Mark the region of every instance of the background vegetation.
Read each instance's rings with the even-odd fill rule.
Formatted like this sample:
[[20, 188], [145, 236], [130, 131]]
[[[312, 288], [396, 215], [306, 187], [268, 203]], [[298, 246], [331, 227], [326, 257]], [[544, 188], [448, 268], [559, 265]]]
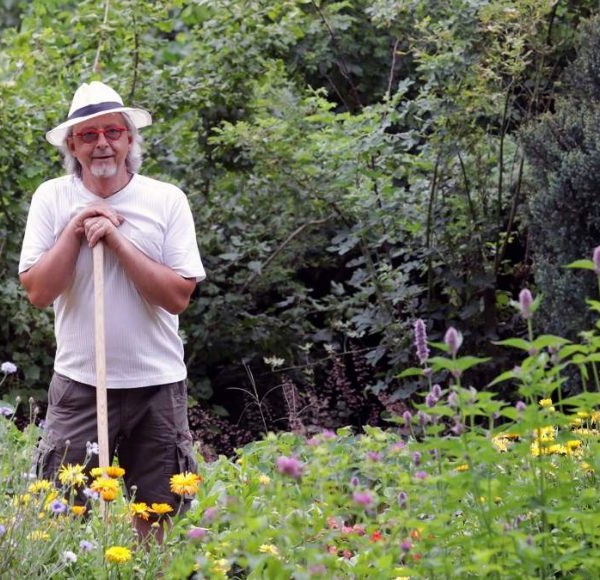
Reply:
[[[44, 141], [43, 133], [63, 119], [77, 85], [96, 78], [114, 86], [129, 101], [151, 110], [155, 124], [144, 131], [147, 153], [142, 172], [176, 183], [189, 194], [208, 277], [182, 320], [194, 407], [190, 413], [193, 425], [207, 445], [234, 446], [269, 428], [328, 426], [377, 423], [389, 412], [402, 412], [419, 383], [412, 377], [399, 378], [399, 371], [413, 362], [410, 346], [414, 318], [427, 319], [430, 338], [437, 341], [451, 323], [463, 331], [467, 351], [495, 357], [472, 381], [481, 390], [510, 357], [489, 341], [526, 332], [509, 303], [524, 286], [540, 286], [557, 321], [572, 293], [586, 296], [586, 285], [574, 283], [554, 301], [556, 277], [549, 268], [590, 254], [597, 242], [592, 209], [597, 143], [596, 39], [593, 24], [582, 38], [583, 24], [594, 17], [598, 2], [549, 0], [394, 0], [315, 1], [305, 0], [40, 1], [3, 0], [0, 11], [0, 359], [15, 361], [20, 372], [3, 386], [43, 401], [53, 360], [52, 312], [33, 310], [17, 284], [17, 263], [29, 199], [39, 183], [62, 172], [58, 153]], [[511, 399], [511, 382], [494, 387]], [[569, 242], [571, 250], [557, 251], [552, 262], [553, 249]], [[578, 190], [590, 205], [568, 196]], [[570, 215], [571, 230], [557, 228]], [[574, 165], [579, 148], [584, 159]]]

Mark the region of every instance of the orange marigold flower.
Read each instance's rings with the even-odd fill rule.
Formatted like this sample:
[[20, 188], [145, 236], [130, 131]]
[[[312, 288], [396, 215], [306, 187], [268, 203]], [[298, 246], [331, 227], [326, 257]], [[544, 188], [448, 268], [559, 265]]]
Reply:
[[74, 505], [71, 507], [71, 511], [74, 515], [79, 516], [84, 515], [87, 510], [86, 506]]
[[110, 466], [105, 469], [106, 475], [108, 477], [113, 478], [117, 478], [121, 477], [125, 474], [125, 470], [121, 467], [117, 466]]
[[187, 472], [173, 475], [170, 479], [170, 488], [173, 493], [180, 495], [193, 495], [197, 492], [202, 479], [198, 474]]
[[116, 497], [119, 490], [119, 484], [117, 480], [111, 478], [105, 477], [100, 477], [94, 480], [90, 486], [91, 489], [99, 493], [104, 501], [113, 501]]

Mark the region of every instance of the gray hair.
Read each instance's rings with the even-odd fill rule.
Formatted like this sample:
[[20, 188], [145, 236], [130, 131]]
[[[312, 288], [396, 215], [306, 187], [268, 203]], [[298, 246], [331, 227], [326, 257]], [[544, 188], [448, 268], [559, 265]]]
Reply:
[[[126, 158], [126, 167], [129, 173], [136, 173], [141, 166], [143, 158], [142, 148], [143, 138], [138, 130], [133, 124], [126, 114], [123, 113], [124, 121], [132, 140], [132, 146]], [[68, 174], [73, 174], [80, 178], [82, 177], [82, 168], [80, 163], [77, 159], [71, 152], [67, 144], [67, 138], [73, 135], [70, 132], [59, 149], [63, 157], [63, 164]]]

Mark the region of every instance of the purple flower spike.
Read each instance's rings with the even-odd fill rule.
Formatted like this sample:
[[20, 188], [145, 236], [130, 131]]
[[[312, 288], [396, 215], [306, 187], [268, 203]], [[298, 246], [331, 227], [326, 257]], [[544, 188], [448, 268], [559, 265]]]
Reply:
[[430, 408], [434, 408], [438, 401], [438, 399], [433, 393], [429, 393], [426, 395], [425, 402], [427, 407]]
[[410, 551], [412, 547], [412, 542], [408, 539], [404, 539], [400, 544], [401, 549], [405, 552], [409, 552]]
[[454, 327], [450, 327], [446, 332], [444, 338], [444, 342], [447, 346], [451, 355], [455, 356], [456, 355], [463, 341], [463, 338], [461, 333], [457, 331]]
[[291, 457], [282, 456], [276, 459], [277, 468], [280, 473], [288, 475], [293, 478], [297, 480], [301, 478], [302, 474], [302, 464], [297, 458]]
[[402, 417], [404, 421], [407, 426], [411, 425], [412, 421], [412, 414], [410, 411], [406, 410], [402, 415]]
[[531, 310], [531, 307], [533, 303], [533, 298], [531, 292], [527, 289], [522, 289], [519, 295], [519, 306], [522, 318], [526, 320], [532, 317], [533, 314]]
[[417, 357], [422, 365], [425, 364], [429, 357], [430, 352], [427, 343], [426, 325], [422, 319], [417, 319], [414, 324], [414, 338]]
[[600, 246], [598, 246], [594, 249], [593, 254], [593, 256], [594, 270], [597, 275], [600, 275]]
[[432, 395], [437, 399], [441, 398], [442, 392], [442, 390], [439, 384], [434, 384], [431, 391]]

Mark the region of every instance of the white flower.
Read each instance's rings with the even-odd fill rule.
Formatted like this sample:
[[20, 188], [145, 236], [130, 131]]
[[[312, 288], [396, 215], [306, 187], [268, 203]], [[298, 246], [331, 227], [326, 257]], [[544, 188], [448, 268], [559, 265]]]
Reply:
[[0, 371], [6, 375], [16, 373], [17, 369], [17, 366], [12, 362], [7, 361], [2, 363], [2, 365], [0, 365]]
[[73, 551], [67, 550], [62, 552], [62, 560], [66, 563], [68, 564], [77, 562], [77, 556]]

